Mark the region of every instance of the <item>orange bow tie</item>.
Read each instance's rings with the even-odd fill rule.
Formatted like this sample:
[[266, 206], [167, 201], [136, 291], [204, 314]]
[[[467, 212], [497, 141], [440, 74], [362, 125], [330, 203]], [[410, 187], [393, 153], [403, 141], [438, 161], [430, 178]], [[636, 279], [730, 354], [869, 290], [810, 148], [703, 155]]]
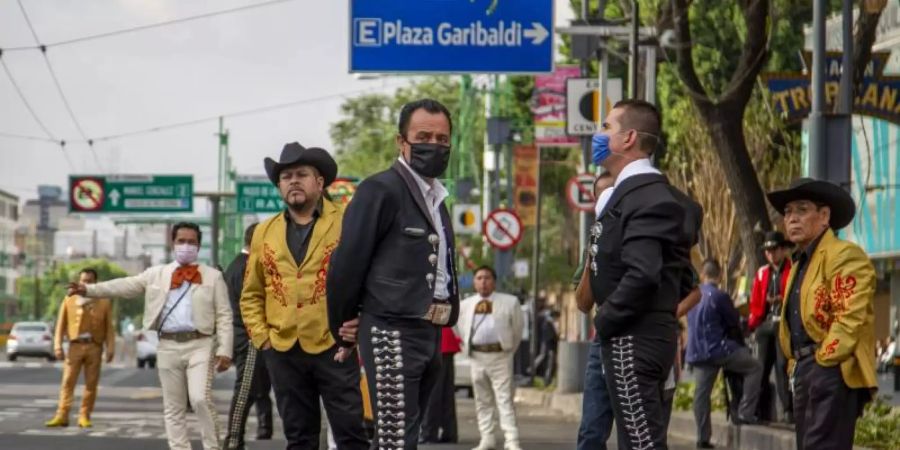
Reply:
[[180, 266], [173, 272], [170, 289], [177, 289], [186, 281], [198, 285], [202, 283], [202, 278], [197, 265], [190, 265], [186, 266]]

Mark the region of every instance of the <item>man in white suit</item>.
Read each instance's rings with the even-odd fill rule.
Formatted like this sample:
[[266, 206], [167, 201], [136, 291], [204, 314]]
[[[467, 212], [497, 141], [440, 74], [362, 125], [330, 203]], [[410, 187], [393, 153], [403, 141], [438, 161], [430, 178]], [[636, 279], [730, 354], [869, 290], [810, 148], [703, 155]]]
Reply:
[[520, 450], [519, 437], [513, 401], [514, 392], [513, 371], [514, 354], [522, 339], [523, 327], [523, 317], [520, 303], [516, 297], [508, 294], [495, 292], [496, 273], [490, 266], [481, 266], [474, 272], [474, 286], [477, 293], [461, 302], [457, 333], [462, 339], [464, 352], [469, 357], [478, 423], [481, 439], [475, 450], [495, 449], [495, 416], [499, 410], [500, 425], [504, 433], [504, 446], [506, 450]]
[[215, 373], [227, 370], [231, 363], [233, 331], [232, 314], [225, 282], [222, 273], [216, 269], [196, 262], [201, 240], [201, 232], [197, 224], [183, 222], [173, 225], [172, 236], [176, 261], [169, 264], [154, 266], [135, 276], [94, 284], [73, 283], [69, 285], [69, 295], [78, 294], [88, 297], [131, 298], [144, 294], [145, 302], [142, 328], [156, 330], [160, 338], [157, 355], [158, 373], [163, 392], [164, 416], [169, 447], [173, 450], [190, 450], [191, 446], [188, 438], [186, 413], [189, 401], [198, 417], [201, 429], [204, 450], [216, 450], [220, 449], [218, 422], [211, 394], [211, 385]]

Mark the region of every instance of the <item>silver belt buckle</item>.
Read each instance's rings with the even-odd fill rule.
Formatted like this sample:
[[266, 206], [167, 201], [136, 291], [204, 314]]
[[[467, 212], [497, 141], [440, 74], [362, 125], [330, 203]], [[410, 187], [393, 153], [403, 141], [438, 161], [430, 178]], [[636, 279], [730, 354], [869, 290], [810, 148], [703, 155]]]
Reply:
[[422, 318], [429, 321], [433, 324], [442, 326], [448, 324], [451, 311], [451, 305], [448, 303], [431, 303], [427, 312]]

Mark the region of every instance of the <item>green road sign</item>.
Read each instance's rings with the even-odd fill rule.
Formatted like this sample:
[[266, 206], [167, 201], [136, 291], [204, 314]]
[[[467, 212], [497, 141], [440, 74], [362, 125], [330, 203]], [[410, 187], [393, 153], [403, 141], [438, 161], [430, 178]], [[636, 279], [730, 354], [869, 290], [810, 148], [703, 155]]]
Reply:
[[270, 213], [283, 211], [285, 207], [278, 189], [265, 177], [241, 177], [236, 180], [237, 208], [238, 212], [243, 213]]
[[69, 203], [71, 212], [92, 213], [169, 212], [191, 212], [193, 208], [193, 186], [192, 175], [76, 175], [69, 178]]

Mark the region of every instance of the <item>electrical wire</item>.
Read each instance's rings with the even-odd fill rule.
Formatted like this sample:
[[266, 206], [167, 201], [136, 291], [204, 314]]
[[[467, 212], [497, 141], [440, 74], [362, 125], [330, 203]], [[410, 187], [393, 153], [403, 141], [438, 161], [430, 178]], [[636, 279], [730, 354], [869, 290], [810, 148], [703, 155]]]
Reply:
[[344, 98], [348, 96], [369, 93], [388, 86], [380, 86], [378, 87], [333, 94], [254, 108], [223, 114], [212, 115], [206, 117], [141, 129], [115, 134], [93, 138], [93, 142], [100, 142], [107, 141], [144, 134], [153, 133], [171, 129], [179, 128], [217, 120], [221, 117], [230, 118], [257, 114], [308, 104], [339, 98]]
[[[129, 28], [79, 37], [36, 46], [23, 46], [2, 48], [3, 51], [43, 50], [48, 48], [67, 45], [140, 31], [172, 25], [205, 18], [234, 13], [281, 3], [285, 3], [294, 0], [270, 0], [239, 7], [206, 13], [160, 22]], [[35, 34], [35, 40], [39, 42]]]
[[[40, 47], [43, 58], [49, 72], [59, 95], [67, 111], [69, 116], [82, 139], [88, 142], [90, 151], [99, 171], [104, 172], [99, 158], [91, 142], [87, 137], [80, 123], [76, 117], [72, 109], [67, 97], [64, 92], [54, 69], [46, 53], [46, 47], [42, 45]], [[24, 6], [21, 0], [17, 0], [19, 7], [29, 29], [36, 43], [40, 44], [40, 40]]]
[[59, 142], [49, 130], [43, 122], [38, 116], [23, 92], [9, 68], [4, 59], [0, 58], [0, 63], [5, 71], [10, 82], [16, 91], [26, 108], [30, 113], [32, 117], [49, 139], [55, 142]]
[[13, 139], [17, 139], [37, 141], [44, 142], [53, 143], [58, 145], [60, 143], [52, 139], [38, 136], [26, 135], [11, 133], [4, 132], [0, 132], [0, 137], [4, 137]]

